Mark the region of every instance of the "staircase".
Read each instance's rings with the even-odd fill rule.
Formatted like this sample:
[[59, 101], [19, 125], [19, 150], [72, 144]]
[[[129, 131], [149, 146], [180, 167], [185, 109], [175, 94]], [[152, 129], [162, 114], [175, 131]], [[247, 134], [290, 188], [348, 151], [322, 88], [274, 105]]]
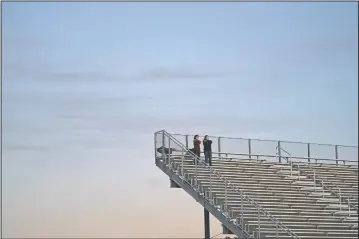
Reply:
[[183, 145], [171, 135], [165, 131], [155, 132], [156, 149], [162, 146], [172, 150], [156, 150], [156, 165], [183, 189], [220, 221], [239, 238], [267, 239], [278, 238], [300, 238], [323, 239], [335, 238], [348, 239], [357, 238], [358, 228], [357, 211], [350, 210], [349, 206], [341, 203], [338, 197], [319, 185], [310, 177], [301, 173], [292, 163], [275, 163], [262, 160], [244, 159], [227, 161], [223, 159], [214, 158], [210, 167], [202, 160], [197, 158]]

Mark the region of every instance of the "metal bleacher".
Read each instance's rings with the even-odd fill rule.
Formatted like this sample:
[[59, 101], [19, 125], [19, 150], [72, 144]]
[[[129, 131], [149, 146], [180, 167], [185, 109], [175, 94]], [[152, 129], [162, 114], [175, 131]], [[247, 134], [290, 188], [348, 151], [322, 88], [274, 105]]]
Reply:
[[213, 152], [212, 164], [208, 165], [203, 159], [196, 156], [189, 151], [187, 146], [174, 136], [163, 130], [155, 133], [155, 157], [156, 165], [170, 178], [171, 184], [183, 189], [223, 224], [226, 229], [237, 238], [270, 239], [278, 238], [327, 239], [331, 238], [348, 239], [357, 238], [358, 234], [358, 165], [356, 160], [347, 160], [335, 158], [336, 163], [329, 163], [329, 159], [322, 160], [299, 157], [294, 157], [278, 144], [275, 155], [264, 155], [249, 153], [240, 154], [224, 152]]

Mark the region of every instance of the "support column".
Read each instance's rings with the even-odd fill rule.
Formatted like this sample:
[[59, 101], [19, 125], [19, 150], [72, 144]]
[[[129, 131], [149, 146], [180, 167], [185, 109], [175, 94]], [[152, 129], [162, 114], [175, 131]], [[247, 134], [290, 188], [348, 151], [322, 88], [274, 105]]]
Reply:
[[204, 239], [210, 239], [210, 222], [209, 213], [205, 208], [204, 210], [204, 223], [205, 235]]

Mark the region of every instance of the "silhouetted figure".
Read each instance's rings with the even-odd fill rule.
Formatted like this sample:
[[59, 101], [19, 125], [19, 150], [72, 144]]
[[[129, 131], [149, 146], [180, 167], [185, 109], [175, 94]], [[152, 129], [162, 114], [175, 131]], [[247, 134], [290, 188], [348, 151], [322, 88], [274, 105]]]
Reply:
[[194, 138], [193, 143], [194, 147], [194, 151], [195, 155], [198, 155], [196, 156], [200, 157], [200, 147], [201, 141], [199, 139], [199, 135], [195, 135]]
[[212, 165], [212, 147], [211, 149], [212, 142], [209, 138], [208, 135], [205, 135], [203, 142], [204, 154], [205, 158], [205, 162], [209, 164], [210, 165]]

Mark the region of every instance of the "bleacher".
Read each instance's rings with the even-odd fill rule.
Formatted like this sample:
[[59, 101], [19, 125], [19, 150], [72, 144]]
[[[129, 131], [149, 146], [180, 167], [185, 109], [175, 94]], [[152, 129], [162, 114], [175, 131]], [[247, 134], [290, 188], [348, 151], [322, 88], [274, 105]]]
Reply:
[[246, 157], [239, 157], [235, 155], [214, 155], [211, 167], [201, 159], [195, 160], [195, 156], [190, 153], [185, 145], [165, 131], [160, 131], [155, 134], [156, 142], [156, 148], [163, 146], [174, 150], [156, 152], [156, 164], [162, 171], [166, 173], [175, 184], [182, 188], [204, 207], [238, 238], [260, 238], [266, 239], [282, 238], [323, 239], [334, 238], [347, 239], [358, 238], [358, 165], [310, 164], [287, 159], [280, 162], [274, 162], [270, 160], [250, 156]]

